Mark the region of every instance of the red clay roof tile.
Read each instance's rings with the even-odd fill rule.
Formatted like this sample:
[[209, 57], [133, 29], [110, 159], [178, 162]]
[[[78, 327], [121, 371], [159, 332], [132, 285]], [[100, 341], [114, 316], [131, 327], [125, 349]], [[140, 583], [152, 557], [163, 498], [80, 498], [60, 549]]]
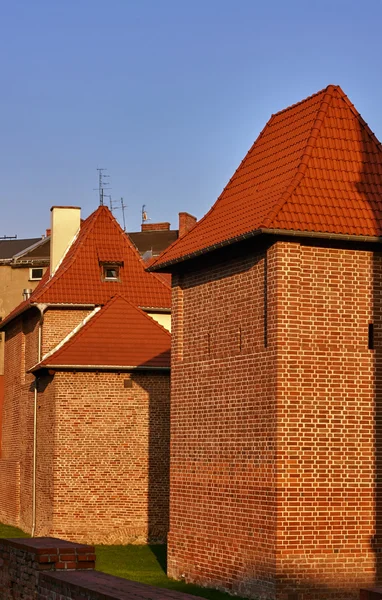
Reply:
[[166, 368], [170, 367], [170, 354], [171, 336], [169, 332], [141, 310], [120, 296], [116, 296], [112, 299], [63, 345], [42, 360], [32, 371], [42, 368], [74, 367], [75, 366], [87, 368], [104, 367], [125, 367]]
[[[171, 308], [171, 286], [168, 278], [146, 271], [146, 266], [135, 247], [123, 231], [106, 206], [101, 206], [82, 223], [80, 231], [52, 278], [47, 272], [28, 300], [17, 307], [5, 318], [1, 325], [3, 326], [34, 303], [61, 304], [88, 304], [103, 305], [113, 296], [117, 294], [124, 297], [136, 306], [167, 309]], [[104, 281], [102, 277], [102, 262], [121, 263], [119, 281]]]
[[150, 270], [160, 269], [262, 229], [278, 229], [363, 236], [382, 236], [382, 156], [381, 145], [339, 86], [330, 85], [325, 89], [295, 105], [273, 115], [212, 208], [194, 227], [190, 232], [175, 242], [157, 258]]
[[[31, 298], [33, 302], [57, 303], [55, 302], [104, 304], [115, 294], [122, 295], [137, 306], [161, 308], [171, 308], [171, 288], [159, 277], [149, 273], [145, 269], [145, 265], [135, 247], [123, 231], [106, 206], [101, 206], [84, 221], [79, 234], [56, 272], [44, 285], [35, 290]], [[101, 262], [121, 263], [119, 281], [102, 281]]]

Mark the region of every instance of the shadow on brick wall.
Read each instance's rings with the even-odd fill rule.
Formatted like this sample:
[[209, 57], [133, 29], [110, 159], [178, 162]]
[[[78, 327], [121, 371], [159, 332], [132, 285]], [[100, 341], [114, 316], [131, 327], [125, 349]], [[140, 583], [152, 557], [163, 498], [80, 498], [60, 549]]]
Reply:
[[149, 400], [148, 460], [148, 534], [150, 543], [162, 543], [166, 541], [169, 527], [169, 474], [170, 452], [170, 381], [169, 372], [152, 371], [142, 376], [142, 372], [138, 375], [132, 374], [131, 379], [147, 392]]

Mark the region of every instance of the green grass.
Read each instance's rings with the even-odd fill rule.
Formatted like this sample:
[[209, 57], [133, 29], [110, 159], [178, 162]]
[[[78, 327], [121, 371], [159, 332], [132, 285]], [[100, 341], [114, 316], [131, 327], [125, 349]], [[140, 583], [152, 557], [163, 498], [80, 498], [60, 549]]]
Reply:
[[[152, 585], [157, 587], [170, 589], [203, 597], [212, 600], [232, 600], [232, 596], [228, 594], [214, 590], [197, 586], [192, 584], [188, 584], [170, 579], [166, 575], [167, 550], [166, 546], [160, 545], [144, 546], [136, 545], [114, 546], [104, 546], [100, 545], [96, 547], [96, 554], [97, 558], [96, 569], [103, 572], [128, 579]], [[235, 600], [241, 600], [238, 596]]]
[[0, 538], [21, 538], [30, 537], [30, 536], [19, 529], [11, 526], [4, 525], [0, 523]]
[[[150, 546], [138, 545], [104, 546], [99, 544], [96, 548], [97, 563], [96, 570], [120, 577], [152, 585], [156, 587], [171, 589], [213, 600], [233, 600], [230, 595], [214, 590], [169, 579], [166, 574], [167, 564], [167, 548], [163, 545], [154, 545]], [[14, 538], [31, 537], [18, 528], [0, 524], [0, 538]], [[242, 599], [234, 597], [238, 600]]]

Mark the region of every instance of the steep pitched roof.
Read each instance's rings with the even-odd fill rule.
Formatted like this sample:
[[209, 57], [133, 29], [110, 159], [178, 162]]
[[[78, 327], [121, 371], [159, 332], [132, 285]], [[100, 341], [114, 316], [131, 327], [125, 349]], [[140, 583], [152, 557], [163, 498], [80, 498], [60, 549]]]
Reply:
[[170, 368], [170, 355], [171, 337], [170, 333], [150, 317], [120, 296], [116, 296], [112, 299], [81, 328], [65, 342], [44, 357], [40, 363], [31, 369], [32, 372], [42, 368], [62, 368], [79, 367], [88, 368], [124, 368], [133, 367], [156, 368]]
[[363, 236], [382, 236], [382, 156], [381, 145], [339, 86], [331, 85], [318, 93], [272, 116], [214, 205], [189, 233], [178, 240], [162, 253], [149, 270], [162, 268], [250, 235], [263, 229], [276, 229]]
[[[171, 289], [156, 276], [154, 277], [145, 271], [145, 266], [136, 249], [123, 231], [106, 206], [100, 206], [82, 225], [79, 235], [70, 248], [58, 269], [42, 288], [33, 293], [33, 302], [42, 302], [53, 303], [57, 302], [76, 303], [83, 303], [92, 302], [96, 304], [102, 304], [108, 301], [111, 296], [117, 294], [122, 295], [135, 305], [143, 307], [169, 308], [171, 304]], [[105, 262], [114, 263], [121, 263], [119, 281], [103, 281], [101, 275], [101, 269], [100, 265]]]

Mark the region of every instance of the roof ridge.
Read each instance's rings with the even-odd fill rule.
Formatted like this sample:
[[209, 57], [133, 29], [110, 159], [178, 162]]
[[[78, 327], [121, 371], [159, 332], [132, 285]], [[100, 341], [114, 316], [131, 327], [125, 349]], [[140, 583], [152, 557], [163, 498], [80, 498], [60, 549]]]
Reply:
[[54, 354], [58, 353], [64, 346], [70, 345], [70, 340], [72, 340], [87, 324], [90, 321], [100, 312], [102, 308], [101, 306], [97, 306], [77, 325], [53, 348], [44, 355], [39, 362], [42, 362], [49, 358]]
[[375, 134], [371, 129], [368, 124], [363, 118], [362, 116], [340, 86], [336, 86], [337, 90], [341, 97], [345, 102], [348, 106], [351, 111], [358, 120], [360, 124], [370, 136], [374, 142], [378, 150], [382, 152], [382, 143], [378, 139]]
[[[138, 249], [130, 238], [125, 231], [122, 230], [122, 229], [110, 211], [108, 209], [107, 214], [114, 225], [117, 225], [120, 231], [122, 238], [123, 242], [126, 243], [129, 248], [134, 252], [141, 263], [143, 267], [144, 271], [148, 271], [145, 262], [140, 254]], [[157, 280], [163, 285], [165, 285], [168, 289], [172, 289], [170, 283], [164, 280], [156, 273], [151, 273], [151, 275], [154, 275]]]
[[[73, 243], [78, 242], [76, 252], [73, 252], [71, 257], [68, 257], [71, 247], [69, 247], [66, 253], [65, 257], [68, 261], [64, 267], [61, 262], [60, 268], [51, 276], [46, 284], [33, 299], [36, 300], [44, 293], [63, 276], [72, 265], [79, 248], [83, 245], [87, 236], [94, 226], [101, 213], [101, 210], [95, 210], [84, 222], [85, 229], [82, 229], [81, 226], [77, 235], [77, 239], [73, 239], [71, 246]], [[83, 234], [82, 239], [78, 239], [81, 235], [81, 229]]]
[[277, 112], [272, 114], [272, 117], [276, 117], [295, 108], [320, 95], [328, 93], [331, 88], [334, 92], [337, 88], [338, 89], [342, 91], [339, 85], [335, 84], [329, 84], [324, 88], [305, 98], [289, 106], [284, 108]]
[[150, 321], [151, 324], [167, 334], [171, 338], [170, 332], [159, 323], [152, 318], [144, 311], [141, 308], [137, 307], [123, 296], [117, 293], [116, 295], [112, 296], [108, 302], [97, 310], [97, 308], [85, 318], [80, 327], [77, 326], [77, 331], [73, 330], [67, 337], [66, 341], [63, 340], [59, 343], [63, 344], [55, 350], [53, 348], [52, 351], [44, 356], [35, 366], [43, 362], [48, 358], [56, 357], [76, 343], [95, 323], [99, 321], [112, 306], [114, 304], [120, 299], [122, 300], [142, 316]]
[[305, 146], [305, 150], [302, 155], [299, 165], [295, 174], [285, 190], [282, 194], [280, 199], [273, 208], [264, 220], [262, 227], [269, 227], [274, 219], [300, 183], [304, 176], [314, 147], [329, 105], [334, 93], [339, 86], [329, 85], [326, 89], [321, 102], [320, 106], [313, 124], [311, 130], [310, 134]]
[[[93, 311], [93, 316], [89, 319], [72, 335], [54, 352], [53, 352], [46, 358], [50, 358], [54, 355], [58, 356], [63, 350], [68, 348], [74, 344], [76, 340], [82, 336], [84, 332], [90, 328], [90, 326], [100, 318], [100, 315], [105, 313], [105, 310], [109, 309], [110, 307], [119, 296], [113, 296], [109, 301], [96, 312]], [[45, 357], [42, 357], [41, 362], [45, 361]]]
[[163, 258], [179, 241], [184, 239], [191, 231], [195, 232], [195, 231], [207, 218], [210, 214], [214, 212], [216, 205], [230, 184], [234, 177], [236, 173], [240, 168], [255, 145], [260, 139], [263, 135], [266, 129], [271, 123], [275, 116], [276, 115], [271, 115], [270, 119], [267, 122], [251, 146], [242, 159], [239, 165], [235, 170], [232, 176], [231, 176], [221, 192], [215, 202], [203, 217], [193, 226], [191, 230], [181, 237], [179, 237], [173, 242], [148, 266], [146, 268], [147, 271], [152, 273], [152, 274], [156, 275], [154, 268], [157, 262], [163, 262]]

